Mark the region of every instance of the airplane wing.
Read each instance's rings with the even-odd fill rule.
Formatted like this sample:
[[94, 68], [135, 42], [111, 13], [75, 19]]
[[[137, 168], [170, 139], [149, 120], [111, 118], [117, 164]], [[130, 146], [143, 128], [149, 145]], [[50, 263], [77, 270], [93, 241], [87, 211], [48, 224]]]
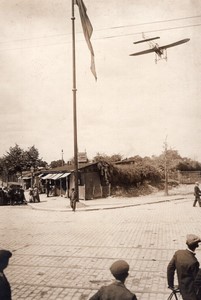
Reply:
[[131, 54], [130, 55], [130, 56], [134, 56], [146, 54], [151, 53], [156, 51], [152, 48], [153, 49], [150, 49], [138, 52]]
[[160, 37], [155, 37], [151, 38], [145, 39], [138, 41], [132, 43], [137, 44], [150, 41], [157, 39], [160, 39]]
[[178, 41], [174, 43], [169, 44], [164, 46], [160, 46], [159, 49], [166, 49], [172, 47], [174, 47], [181, 44], [188, 42], [190, 39], [188, 38], [186, 39], [185, 39]]

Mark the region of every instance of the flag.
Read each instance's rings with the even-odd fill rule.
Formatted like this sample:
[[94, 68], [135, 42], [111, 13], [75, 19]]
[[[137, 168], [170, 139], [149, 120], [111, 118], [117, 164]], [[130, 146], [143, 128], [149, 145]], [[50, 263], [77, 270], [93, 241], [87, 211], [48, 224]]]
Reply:
[[92, 35], [93, 29], [93, 28], [87, 14], [87, 10], [83, 0], [74, 0], [74, 4], [78, 4], [77, 5], [79, 9], [80, 17], [82, 25], [84, 36], [91, 54], [91, 70], [96, 80], [97, 80], [97, 78], [95, 66], [94, 53], [92, 45], [90, 39]]

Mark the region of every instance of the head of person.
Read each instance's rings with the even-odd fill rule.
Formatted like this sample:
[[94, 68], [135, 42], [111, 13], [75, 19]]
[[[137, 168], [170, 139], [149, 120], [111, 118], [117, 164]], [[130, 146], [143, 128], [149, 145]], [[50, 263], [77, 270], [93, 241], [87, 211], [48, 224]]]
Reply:
[[111, 265], [110, 270], [112, 274], [115, 278], [116, 279], [122, 281], [120, 282], [125, 282], [125, 281], [129, 274], [129, 265], [126, 261], [122, 260], [118, 260], [116, 261]]
[[6, 250], [0, 250], [0, 271], [2, 271], [8, 266], [9, 260], [12, 255], [12, 253], [10, 251]]
[[190, 250], [195, 251], [195, 249], [199, 247], [199, 243], [201, 242], [200, 236], [199, 238], [197, 235], [192, 234], [188, 234], [186, 238], [186, 243], [187, 245]]

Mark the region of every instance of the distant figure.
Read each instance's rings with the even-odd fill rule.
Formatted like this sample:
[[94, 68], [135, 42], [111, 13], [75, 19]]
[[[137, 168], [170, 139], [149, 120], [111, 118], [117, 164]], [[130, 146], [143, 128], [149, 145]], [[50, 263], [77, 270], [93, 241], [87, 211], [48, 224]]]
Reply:
[[26, 198], [25, 197], [24, 190], [21, 186], [17, 191], [18, 197], [18, 203], [21, 204], [27, 204]]
[[47, 197], [49, 197], [50, 189], [50, 185], [48, 179], [46, 182], [46, 191]]
[[194, 191], [195, 201], [194, 199], [193, 207], [195, 207], [197, 202], [198, 202], [198, 203], [201, 208], [201, 198], [200, 200], [201, 191], [199, 187], [199, 183], [197, 181], [195, 184]]
[[33, 202], [40, 202], [40, 200], [39, 191], [37, 186], [34, 186], [33, 193]]
[[111, 265], [110, 270], [112, 274], [115, 278], [114, 282], [107, 286], [103, 286], [99, 289], [97, 293], [92, 296], [89, 300], [137, 300], [136, 295], [129, 291], [126, 287], [124, 283], [129, 274], [128, 272], [129, 270], [129, 266], [127, 262], [123, 260], [118, 260]]
[[199, 263], [195, 255], [195, 249], [199, 247], [199, 243], [201, 242], [201, 239], [197, 236], [193, 234], [188, 234], [186, 239], [186, 243], [188, 248], [185, 250], [180, 250], [176, 251], [173, 257], [169, 263], [167, 269], [167, 276], [168, 286], [170, 289], [174, 289], [174, 275], [176, 269], [179, 286], [180, 292], [182, 296], [183, 300], [198, 300], [197, 293], [199, 289], [196, 285], [197, 277], [199, 273]]
[[2, 188], [4, 200], [4, 204], [9, 204], [10, 203], [9, 194], [8, 196], [8, 191], [7, 187], [4, 187]]
[[31, 188], [29, 188], [29, 201], [30, 203], [33, 202], [33, 189]]
[[0, 188], [0, 205], [3, 205], [4, 203], [4, 193], [1, 187]]
[[24, 190], [21, 186], [20, 190], [20, 194], [22, 203], [28, 204], [27, 203], [25, 196]]
[[9, 260], [12, 255], [12, 254], [10, 251], [6, 250], [0, 250], [0, 299], [3, 300], [10, 300], [12, 299], [11, 294], [11, 288], [9, 283], [4, 273], [4, 269], [8, 266]]
[[73, 188], [72, 187], [70, 194], [70, 205], [73, 211], [75, 211], [77, 198], [76, 195], [75, 189]]
[[13, 187], [9, 187], [8, 190], [8, 195], [7, 193], [8, 197], [9, 200], [10, 204], [10, 205], [14, 205], [15, 203], [15, 197], [16, 199], [15, 195], [15, 191]]

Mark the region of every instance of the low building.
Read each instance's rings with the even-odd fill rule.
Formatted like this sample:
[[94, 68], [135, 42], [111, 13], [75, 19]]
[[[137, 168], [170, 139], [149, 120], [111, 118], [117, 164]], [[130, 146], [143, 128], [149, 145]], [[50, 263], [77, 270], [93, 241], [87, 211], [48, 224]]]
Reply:
[[[109, 165], [104, 162], [96, 162], [94, 163], [85, 163], [79, 164], [78, 171], [79, 198], [83, 200], [87, 200], [99, 198], [104, 198], [110, 195], [109, 169]], [[39, 175], [41, 184], [44, 188], [44, 191], [46, 191], [47, 183], [49, 187], [50, 185], [52, 195], [57, 196], [64, 196], [69, 197], [70, 190], [74, 187], [75, 183], [75, 172], [73, 164], [69, 163], [61, 167], [59, 167], [46, 171]]]

